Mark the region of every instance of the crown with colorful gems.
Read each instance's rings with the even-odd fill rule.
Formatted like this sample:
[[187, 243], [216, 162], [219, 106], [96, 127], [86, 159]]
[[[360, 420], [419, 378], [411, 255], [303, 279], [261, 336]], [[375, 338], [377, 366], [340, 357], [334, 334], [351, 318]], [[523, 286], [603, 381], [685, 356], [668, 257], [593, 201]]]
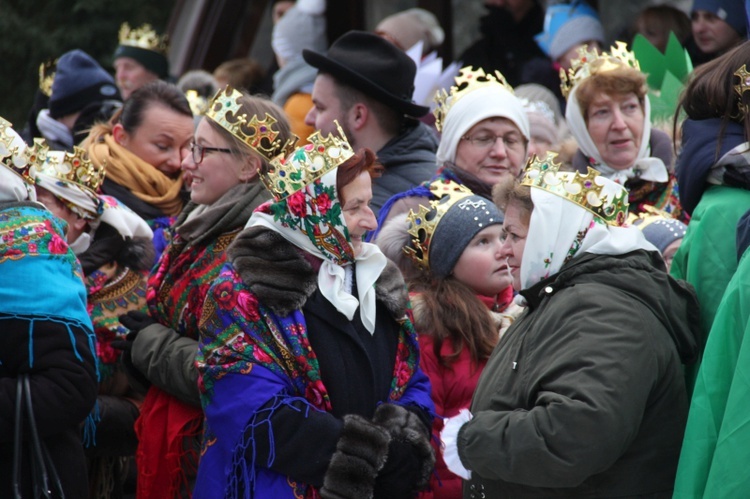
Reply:
[[205, 114], [209, 107], [209, 104], [207, 99], [201, 95], [194, 89], [190, 89], [185, 92], [185, 96], [189, 104], [191, 111], [194, 116], [201, 116]]
[[437, 106], [433, 112], [436, 119], [435, 125], [438, 131], [441, 131], [446, 117], [452, 106], [464, 96], [473, 91], [485, 87], [499, 85], [513, 94], [514, 90], [507, 82], [504, 76], [498, 70], [494, 74], [486, 74], [482, 68], [475, 70], [470, 66], [466, 66], [460, 70], [458, 75], [455, 78], [455, 85], [450, 87], [450, 94], [444, 89], [439, 89], [434, 98], [434, 100]]
[[49, 60], [40, 64], [39, 69], [39, 88], [42, 93], [48, 97], [50, 97], [52, 92], [52, 87], [56, 71], [57, 58], [56, 60]]
[[431, 192], [435, 199], [429, 201], [429, 207], [420, 204], [418, 212], [410, 210], [407, 219], [409, 223], [408, 232], [411, 236], [411, 246], [406, 246], [402, 249], [407, 255], [421, 270], [429, 270], [429, 250], [436, 229], [442, 218], [455, 203], [474, 194], [469, 188], [450, 180], [446, 181], [440, 180], [431, 183], [429, 187]]
[[159, 36], [150, 24], [144, 24], [137, 28], [131, 29], [128, 23], [126, 22], [121, 25], [119, 32], [119, 45], [135, 47], [155, 52], [166, 55], [169, 48], [167, 35]]
[[12, 130], [12, 124], [0, 116], [0, 163], [11, 171], [15, 173], [29, 184], [34, 185], [37, 169], [46, 156], [49, 149], [45, 141], [38, 138], [34, 139], [33, 145], [27, 147], [24, 142], [23, 147], [12, 145], [14, 141], [22, 139], [9, 132]]
[[615, 45], [611, 46], [609, 53], [604, 52], [600, 54], [595, 50], [589, 51], [587, 45], [580, 46], [577, 50], [579, 57], [571, 61], [571, 66], [566, 73], [565, 69], [560, 68], [561, 90], [563, 95], [566, 99], [573, 88], [579, 83], [590, 76], [608, 71], [625, 66], [640, 71], [640, 65], [633, 52], [628, 50], [626, 44], [621, 41], [616, 41]]
[[86, 149], [74, 146], [74, 152], [56, 151], [52, 151], [47, 153], [44, 160], [39, 168], [39, 173], [55, 178], [64, 182], [70, 182], [96, 196], [99, 188], [103, 182], [106, 173], [104, 165], [98, 166], [90, 160]]
[[241, 111], [241, 104], [240, 99], [244, 94], [228, 85], [223, 89], [218, 91], [209, 104], [205, 115], [214, 121], [250, 147], [269, 160], [281, 154], [286, 155], [293, 150], [298, 137], [294, 136], [283, 144], [277, 138], [279, 132], [273, 128], [278, 121], [267, 113], [261, 121], [255, 114], [249, 119], [247, 114]]
[[317, 131], [308, 137], [309, 143], [296, 149], [288, 155], [284, 154], [278, 156], [271, 161], [267, 171], [259, 176], [277, 202], [305, 187], [343, 163], [354, 155], [353, 151], [337, 121], [334, 121], [341, 137], [330, 134], [326, 137], [322, 136], [321, 132]]
[[738, 77], [739, 83], [734, 86], [735, 91], [738, 95], [739, 99], [738, 107], [741, 113], [747, 114], [748, 110], [748, 106], [743, 103], [742, 97], [744, 93], [750, 90], [750, 72], [748, 72], [745, 64], [743, 64], [738, 70], [734, 72], [734, 76]]
[[533, 157], [526, 168], [521, 184], [536, 188], [542, 189], [566, 199], [582, 207], [612, 226], [623, 226], [627, 219], [629, 202], [627, 190], [618, 184], [609, 181], [596, 170], [588, 166], [588, 173], [560, 171], [560, 165], [556, 160], [557, 153], [548, 152], [545, 158]]

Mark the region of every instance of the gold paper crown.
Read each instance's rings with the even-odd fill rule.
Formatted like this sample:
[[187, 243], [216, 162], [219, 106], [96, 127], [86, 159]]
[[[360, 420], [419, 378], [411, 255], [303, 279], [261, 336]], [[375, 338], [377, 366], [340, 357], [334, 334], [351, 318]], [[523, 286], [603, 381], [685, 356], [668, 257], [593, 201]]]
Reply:
[[289, 155], [279, 155], [271, 161], [267, 172], [261, 173], [260, 177], [277, 202], [305, 187], [343, 163], [354, 155], [354, 153], [337, 121], [334, 121], [341, 137], [337, 137], [331, 134], [324, 138], [319, 130], [308, 137], [308, 144], [297, 148]]
[[279, 132], [272, 128], [278, 121], [267, 113], [261, 121], [255, 114], [249, 120], [247, 114], [241, 111], [241, 104], [239, 100], [244, 94], [228, 85], [223, 89], [218, 91], [211, 101], [205, 115], [214, 121], [250, 147], [269, 160], [281, 154], [286, 155], [293, 150], [297, 137], [293, 136], [283, 144], [277, 138]]
[[560, 165], [556, 160], [557, 153], [548, 152], [545, 158], [533, 157], [526, 169], [521, 184], [545, 190], [577, 204], [600, 218], [609, 225], [616, 226], [623, 226], [627, 219], [629, 201], [627, 190], [618, 184], [607, 180], [597, 171], [588, 166], [588, 172], [584, 174], [573, 172], [559, 171]]
[[190, 89], [185, 92], [185, 95], [190, 107], [191, 111], [194, 116], [201, 116], [205, 114], [208, 109], [209, 104], [206, 98], [199, 94], [196, 90]]
[[48, 149], [46, 142], [42, 139], [36, 138], [32, 146], [26, 147], [24, 143], [22, 147], [12, 145], [15, 139], [22, 140], [15, 135], [11, 133], [12, 128], [12, 124], [0, 116], [0, 163], [29, 184], [33, 185], [35, 181], [36, 172], [39, 166], [46, 156]]
[[65, 182], [70, 182], [87, 191], [95, 196], [104, 179], [106, 171], [104, 165], [98, 166], [90, 160], [86, 149], [74, 146], [74, 152], [56, 151], [52, 151], [46, 154], [45, 158], [39, 169], [39, 173], [52, 177]]
[[138, 28], [131, 29], [128, 23], [126, 22], [121, 25], [119, 32], [119, 45], [130, 46], [140, 48], [166, 55], [169, 47], [167, 35], [159, 36], [150, 24], [144, 24]]
[[56, 67], [57, 59], [53, 60], [49, 60], [40, 64], [39, 71], [39, 88], [44, 95], [50, 98], [52, 91], [52, 87], [56, 71]]
[[482, 68], [475, 70], [470, 66], [466, 66], [460, 70], [458, 75], [455, 78], [455, 85], [450, 87], [450, 94], [447, 93], [445, 89], [439, 89], [434, 98], [437, 106], [433, 112], [436, 119], [435, 125], [438, 131], [442, 131], [442, 127], [446, 117], [453, 105], [465, 95], [477, 89], [489, 86], [499, 85], [513, 94], [514, 90], [507, 82], [504, 76], [498, 70], [494, 74], [486, 74]]
[[429, 270], [429, 250], [436, 229], [442, 218], [453, 205], [462, 199], [473, 195], [473, 192], [466, 187], [451, 180], [445, 181], [440, 180], [431, 183], [429, 187], [432, 194], [436, 199], [429, 201], [429, 207], [420, 204], [418, 212], [410, 210], [407, 219], [410, 224], [408, 232], [412, 237], [410, 246], [405, 246], [403, 250], [421, 270]]
[[738, 84], [734, 86], [735, 91], [739, 97], [738, 108], [742, 114], [747, 114], [748, 110], [748, 106], [743, 102], [742, 95], [750, 89], [750, 73], [748, 72], [745, 63], [733, 74], [740, 80]]
[[567, 98], [573, 88], [583, 80], [593, 75], [609, 71], [624, 66], [640, 71], [640, 65], [633, 52], [628, 50], [626, 44], [621, 41], [616, 41], [615, 45], [611, 46], [609, 53], [604, 52], [600, 54], [595, 50], [588, 51], [588, 45], [584, 45], [578, 48], [578, 58], [571, 61], [571, 66], [567, 72], [561, 68], [559, 73], [561, 81], [561, 90], [564, 97]]

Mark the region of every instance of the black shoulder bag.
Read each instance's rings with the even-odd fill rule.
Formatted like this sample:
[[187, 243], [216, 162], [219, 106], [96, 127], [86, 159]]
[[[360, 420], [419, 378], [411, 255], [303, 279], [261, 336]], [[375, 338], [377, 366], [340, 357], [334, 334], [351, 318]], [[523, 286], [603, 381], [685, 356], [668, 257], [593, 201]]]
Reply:
[[[16, 399], [14, 437], [13, 474], [13, 490], [15, 499], [22, 499], [21, 480], [21, 467], [24, 449], [29, 453], [31, 460], [31, 473], [33, 488], [33, 497], [49, 499], [56, 498], [65, 499], [63, 487], [45, 444], [39, 437], [37, 430], [32, 404], [29, 377], [27, 373], [18, 376]], [[28, 421], [28, 438], [24, 440], [24, 421]]]

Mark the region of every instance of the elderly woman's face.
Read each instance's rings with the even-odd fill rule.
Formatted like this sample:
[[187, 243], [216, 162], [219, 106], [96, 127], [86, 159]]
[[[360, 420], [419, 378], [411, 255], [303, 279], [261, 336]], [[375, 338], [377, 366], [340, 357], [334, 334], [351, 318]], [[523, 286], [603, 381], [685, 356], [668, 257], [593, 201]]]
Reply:
[[372, 198], [372, 182], [369, 173], [363, 171], [351, 182], [341, 188], [340, 196], [343, 201], [343, 206], [342, 210], [354, 252], [354, 256], [358, 256], [362, 250], [363, 239], [367, 232], [377, 229], [377, 220], [370, 206]]
[[588, 131], [604, 163], [617, 170], [621, 170], [631, 167], [636, 160], [641, 144], [645, 119], [644, 111], [641, 102], [635, 93], [610, 95], [602, 93], [595, 97], [589, 106], [586, 114]]
[[508, 268], [512, 277], [512, 283], [515, 290], [520, 291], [522, 287], [520, 272], [521, 265], [529, 227], [528, 226], [529, 214], [523, 209], [516, 204], [511, 203], [506, 207], [503, 228], [503, 243], [501, 249], [501, 256], [506, 259]]
[[527, 153], [527, 144], [518, 127], [510, 120], [498, 117], [485, 119], [476, 124], [466, 132], [460, 140], [456, 149], [455, 163], [457, 167], [472, 174], [488, 184], [493, 185], [509, 175], [517, 178], [525, 162]]

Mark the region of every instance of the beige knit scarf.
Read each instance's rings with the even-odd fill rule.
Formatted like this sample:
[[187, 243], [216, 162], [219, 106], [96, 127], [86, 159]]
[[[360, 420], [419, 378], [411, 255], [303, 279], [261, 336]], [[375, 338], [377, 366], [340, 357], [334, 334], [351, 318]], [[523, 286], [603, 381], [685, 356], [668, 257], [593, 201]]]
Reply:
[[182, 185], [182, 173], [176, 178], [171, 178], [115, 142], [112, 134], [98, 127], [93, 130], [87, 140], [89, 157], [95, 164], [100, 165], [104, 164], [107, 178], [118, 184], [127, 188], [140, 199], [158, 208], [167, 215], [171, 216], [179, 214], [183, 206], [183, 202], [180, 196]]

